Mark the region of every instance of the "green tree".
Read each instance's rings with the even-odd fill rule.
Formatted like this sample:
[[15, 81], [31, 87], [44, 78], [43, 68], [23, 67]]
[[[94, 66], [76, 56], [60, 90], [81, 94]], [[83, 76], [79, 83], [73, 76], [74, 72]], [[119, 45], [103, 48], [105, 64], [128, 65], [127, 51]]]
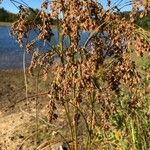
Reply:
[[0, 8], [0, 21], [3, 22], [14, 22], [17, 18], [17, 14], [16, 14], [9, 12], [3, 8]]

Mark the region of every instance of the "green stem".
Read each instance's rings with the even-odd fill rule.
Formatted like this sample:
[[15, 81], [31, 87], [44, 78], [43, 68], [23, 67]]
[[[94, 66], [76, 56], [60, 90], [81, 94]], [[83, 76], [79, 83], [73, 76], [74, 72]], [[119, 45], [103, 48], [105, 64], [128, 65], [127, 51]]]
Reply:
[[135, 131], [134, 124], [131, 118], [130, 122], [131, 132], [133, 144], [133, 149], [136, 150], [137, 149], [136, 146], [136, 142]]
[[70, 114], [69, 105], [67, 101], [64, 102], [64, 107], [67, 118], [70, 129], [72, 141], [74, 141], [74, 134], [72, 126]]

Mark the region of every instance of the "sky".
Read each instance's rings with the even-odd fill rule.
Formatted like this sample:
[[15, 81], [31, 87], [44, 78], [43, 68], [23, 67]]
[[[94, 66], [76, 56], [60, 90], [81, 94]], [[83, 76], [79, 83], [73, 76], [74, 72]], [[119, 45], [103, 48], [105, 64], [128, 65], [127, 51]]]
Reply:
[[[7, 10], [11, 12], [16, 13], [18, 12], [18, 10], [13, 4], [11, 1], [18, 2], [16, 1], [20, 2], [23, 0], [3, 0], [2, 4], [0, 4], [0, 8], [3, 7]], [[40, 8], [40, 4], [45, 0], [24, 0], [24, 2], [28, 4], [30, 7], [35, 8]], [[99, 0], [99, 2], [101, 2], [103, 6], [107, 6], [106, 5], [107, 0]], [[128, 10], [131, 8], [128, 6], [123, 9], [124, 10]], [[129, 1], [130, 0], [122, 0], [123, 1], [122, 4], [123, 4]], [[121, 1], [119, 0], [112, 0], [112, 3], [115, 3], [117, 1]], [[16, 2], [15, 4], [17, 4]]]
[[[10, 1], [12, 0], [3, 0], [2, 4], [0, 4], [0, 9], [2, 7], [10, 12], [17, 13], [18, 11], [18, 10], [15, 5]], [[40, 8], [40, 4], [44, 1], [42, 0], [24, 0], [24, 2], [28, 4], [30, 7], [35, 8]], [[16, 1], [21, 2], [21, 0], [13, 0]], [[15, 3], [15, 4], [20, 5], [20, 4]]]

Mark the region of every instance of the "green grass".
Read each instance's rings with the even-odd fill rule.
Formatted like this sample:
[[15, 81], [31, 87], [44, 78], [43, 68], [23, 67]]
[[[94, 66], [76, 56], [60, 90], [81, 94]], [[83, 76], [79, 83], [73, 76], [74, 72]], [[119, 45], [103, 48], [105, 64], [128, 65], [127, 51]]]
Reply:
[[0, 22], [0, 26], [11, 26], [12, 22]]

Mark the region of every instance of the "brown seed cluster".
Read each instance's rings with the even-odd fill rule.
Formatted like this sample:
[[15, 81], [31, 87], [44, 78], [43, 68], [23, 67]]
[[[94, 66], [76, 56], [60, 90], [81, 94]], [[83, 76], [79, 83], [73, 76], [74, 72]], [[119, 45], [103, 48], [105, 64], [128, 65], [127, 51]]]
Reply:
[[23, 39], [27, 37], [27, 34], [30, 29], [29, 30], [30, 26], [30, 25], [28, 21], [27, 20], [27, 19], [29, 15], [28, 10], [24, 8], [22, 8], [19, 14], [19, 18], [18, 21], [15, 22], [12, 26], [11, 35], [15, 36], [17, 40], [17, 41], [20, 45], [20, 47], [23, 47]]
[[[133, 4], [133, 8], [128, 19], [124, 18], [121, 14], [114, 11], [110, 6], [112, 2], [108, 1], [109, 10], [105, 10], [96, 0], [59, 0], [52, 2], [46, 1], [42, 4], [41, 9], [32, 22], [28, 20], [28, 11], [26, 10], [21, 11], [19, 19], [12, 27], [12, 33], [16, 38], [21, 47], [25, 44], [28, 53], [34, 47], [34, 43], [38, 40], [50, 41], [53, 32], [51, 26], [54, 19], [57, 23], [57, 27], [59, 32], [59, 43], [50, 51], [41, 55], [37, 50], [34, 53], [31, 61], [30, 70], [32, 74], [39, 66], [43, 79], [46, 80], [50, 67], [53, 67], [53, 81], [49, 90], [51, 95], [49, 106], [49, 119], [51, 122], [59, 117], [59, 114], [56, 114], [57, 110], [60, 105], [65, 109], [70, 127], [73, 127], [72, 139], [78, 135], [78, 131], [76, 128], [81, 125], [83, 119], [85, 124], [83, 130], [88, 129], [88, 134], [91, 138], [95, 135], [94, 131], [98, 128], [104, 129], [105, 131], [109, 130], [112, 123], [109, 116], [117, 114], [118, 101], [116, 99], [119, 97], [122, 90], [134, 95], [130, 97], [127, 104], [129, 110], [131, 107], [133, 112], [143, 104], [140, 102], [143, 92], [138, 85], [142, 83], [142, 79], [135, 63], [131, 56], [133, 52], [138, 53], [141, 57], [145, 52], [150, 53], [150, 36], [148, 32], [136, 26], [134, 22], [138, 8], [144, 5], [144, 9], [141, 14], [141, 17], [149, 13], [149, 5], [148, 1], [135, 1]], [[35, 28], [39, 30], [35, 39], [29, 43], [24, 43], [24, 39], [31, 30]], [[84, 45], [79, 46], [79, 42], [81, 38], [80, 32], [91, 32], [88, 38]], [[69, 38], [69, 44], [67, 48], [63, 44], [65, 36]], [[137, 99], [136, 93], [139, 97]], [[147, 77], [149, 78], [149, 73]]]

